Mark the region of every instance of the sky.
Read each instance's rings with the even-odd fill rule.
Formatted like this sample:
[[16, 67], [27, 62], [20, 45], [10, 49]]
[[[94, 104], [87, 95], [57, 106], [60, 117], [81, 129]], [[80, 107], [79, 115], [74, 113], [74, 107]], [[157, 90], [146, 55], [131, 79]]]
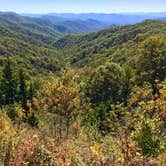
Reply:
[[114, 13], [133, 12], [162, 12], [166, 11], [166, 0], [0, 0], [0, 11], [11, 11], [19, 13], [92, 13]]

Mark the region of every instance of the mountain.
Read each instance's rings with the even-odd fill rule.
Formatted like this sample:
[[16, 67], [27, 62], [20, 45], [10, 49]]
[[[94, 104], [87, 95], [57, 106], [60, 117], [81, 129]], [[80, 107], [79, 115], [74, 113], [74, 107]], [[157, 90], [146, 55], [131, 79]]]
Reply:
[[15, 32], [22, 33], [23, 35], [27, 35], [30, 37], [36, 38], [36, 39], [46, 43], [48, 43], [52, 42], [54, 38], [61, 36], [61, 33], [52, 28], [53, 25], [48, 21], [41, 20], [41, 19], [25, 17], [19, 15], [15, 13], [2, 13], [4, 12], [0, 13], [0, 22], [1, 26], [3, 26]]
[[104, 24], [97, 20], [91, 19], [82, 20], [78, 19], [73, 20], [59, 17], [60, 16], [38, 16], [38, 18], [23, 16], [13, 13], [0, 13], [0, 166], [42, 165], [63, 166], [67, 165], [74, 166], [109, 166], [113, 165], [120, 166], [143, 166], [155, 166], [164, 165], [166, 157], [165, 153], [166, 145], [166, 128], [165, 124], [166, 120], [166, 22], [155, 20], [148, 20], [132, 25], [112, 25], [111, 27], [95, 32], [87, 33], [101, 28]]
[[46, 21], [46, 20], [51, 22], [55, 25], [54, 28], [58, 31], [63, 34], [80, 34], [87, 33], [91, 32], [98, 31], [107, 27], [108, 27], [108, 25], [99, 21], [97, 21], [93, 19], [82, 20], [76, 19], [78, 20], [73, 20], [57, 17], [48, 16], [45, 16], [41, 17], [41, 19]]
[[59, 68], [60, 64], [59, 66], [60, 59], [59, 54], [56, 50], [56, 49], [50, 46], [49, 43], [52, 43], [57, 37], [61, 35], [61, 34], [52, 29], [47, 26], [43, 26], [46, 24], [44, 21], [40, 22], [40, 20], [23, 17], [18, 15], [14, 13], [0, 13], [0, 37], [1, 35], [0, 42], [0, 64], [4, 64], [3, 63], [7, 56], [9, 56], [16, 67], [20, 66], [26, 69], [29, 73], [34, 74], [38, 74], [46, 72], [46, 73], [50, 71], [55, 72], [60, 69]]
[[45, 17], [50, 17], [55, 19], [60, 18], [66, 20], [82, 20], [84, 21], [90, 19], [96, 20], [100, 22], [102, 22], [108, 25], [113, 25], [113, 24], [117, 25], [121, 25], [134, 24], [143, 21], [147, 19], [158, 19], [164, 17], [166, 17], [166, 12], [163, 12], [159, 13], [122, 13], [118, 14], [112, 13], [114, 14], [95, 13], [82, 13], [78, 14], [68, 13], [51, 13], [43, 15], [41, 14], [24, 14], [25, 16], [36, 17], [40, 17], [38, 18]]
[[53, 17], [43, 16], [39, 18], [29, 17], [22, 16], [15, 13], [9, 12], [0, 12], [0, 23], [6, 26], [7, 26], [13, 30], [21, 31], [23, 29], [29, 31], [34, 31], [39, 34], [42, 33], [43, 33], [47, 34], [49, 38], [56, 37], [58, 37], [64, 34], [73, 33], [75, 34], [86, 33], [94, 31], [100, 30], [106, 27], [107, 25], [101, 22], [95, 20], [89, 19], [83, 21], [78, 19], [76, 20], [65, 19], [57, 17]]
[[133, 55], [136, 50], [139, 43], [144, 40], [148, 37], [154, 35], [166, 35], [166, 23], [161, 21], [147, 20], [145, 21], [134, 25], [122, 26], [115, 26], [98, 32], [92, 33], [85, 35], [68, 35], [61, 38], [56, 41], [53, 45], [56, 49], [60, 50], [64, 50], [63, 51], [68, 60], [70, 56], [70, 62], [74, 65], [84, 66], [89, 64], [89, 66], [101, 64], [110, 59], [112, 59], [119, 62], [119, 63], [123, 63], [127, 57], [128, 61], [133, 58], [130, 56]]
[[99, 21], [101, 21], [107, 24], [108, 25], [113, 25], [111, 24], [119, 25], [132, 24], [143, 21], [145, 18], [145, 16], [130, 15], [122, 14], [98, 14], [94, 13], [80, 14], [57, 14], [51, 13], [53, 14], [47, 14], [50, 16], [60, 17], [68, 19], [79, 19], [83, 20], [92, 19]]
[[166, 21], [166, 17], [162, 18], [161, 18], [158, 20], [165, 21]]
[[52, 72], [55, 72], [59, 70], [62, 62], [63, 61], [61, 57], [61, 52], [57, 51], [51, 44], [55, 42], [55, 40], [65, 34], [72, 33], [85, 33], [93, 31], [101, 28], [105, 24], [100, 24], [100, 22], [93, 20], [82, 21], [80, 20], [73, 21], [63, 20], [62, 21], [58, 20], [53, 20], [46, 18], [32, 18], [18, 15], [18, 14], [10, 12], [0, 12], [0, 37], [1, 35], [0, 42], [0, 62], [2, 65], [7, 56], [11, 56], [13, 63], [17, 66], [21, 66], [27, 69], [27, 71], [33, 74]]
[[54, 19], [54, 16], [43, 16], [39, 18], [21, 16], [14, 13], [6, 13], [0, 12], [0, 63], [2, 65], [8, 55], [16, 66], [21, 66], [27, 69], [27, 71], [33, 75], [59, 71], [63, 67], [67, 64], [79, 66], [90, 66], [94, 67], [112, 59], [120, 63], [127, 62], [132, 59], [131, 54], [136, 50], [138, 43], [150, 36], [157, 34], [157, 35], [166, 33], [166, 22], [149, 20], [134, 25], [118, 26], [112, 26], [103, 30], [86, 34], [76, 34], [79, 33], [87, 33], [87, 31], [94, 31], [94, 29], [100, 29], [103, 24], [95, 20], [76, 20], [74, 21], [60, 18]]

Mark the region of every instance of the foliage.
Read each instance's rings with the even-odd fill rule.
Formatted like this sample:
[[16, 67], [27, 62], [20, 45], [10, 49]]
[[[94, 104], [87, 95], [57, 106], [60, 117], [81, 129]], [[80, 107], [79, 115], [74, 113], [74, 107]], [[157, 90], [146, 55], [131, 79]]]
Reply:
[[32, 113], [28, 115], [27, 120], [28, 124], [32, 127], [35, 128], [33, 127], [38, 127], [38, 122], [39, 124], [38, 120], [39, 121], [37, 117], [34, 113], [33, 111]]
[[147, 39], [142, 43], [141, 44], [140, 51], [140, 55], [138, 59], [137, 66], [138, 76], [139, 74], [140, 79], [142, 82], [145, 81], [149, 82], [152, 84], [153, 92], [154, 95], [158, 92], [157, 89], [155, 81], [158, 80], [162, 81], [165, 78], [166, 74], [166, 65], [165, 67], [166, 61], [166, 41], [165, 37], [155, 36], [154, 36]]
[[19, 72], [19, 83], [20, 85], [19, 90], [19, 94], [22, 107], [25, 111], [26, 118], [28, 115], [28, 113], [29, 109], [27, 105], [28, 100], [26, 85], [27, 87], [26, 82], [25, 75], [21, 69]]
[[161, 148], [160, 140], [158, 139], [153, 130], [151, 125], [149, 121], [144, 120], [142, 123], [140, 128], [138, 129], [137, 130], [134, 134], [134, 138], [138, 144], [138, 146], [141, 150], [141, 153], [143, 156], [149, 158], [147, 157], [155, 156], [159, 155]]
[[11, 63], [9, 59], [8, 58], [4, 68], [2, 76], [2, 88], [1, 86], [2, 90], [0, 90], [4, 92], [4, 103], [7, 104], [14, 104], [15, 99], [16, 101], [17, 93], [17, 82], [16, 78], [15, 78], [11, 67]]
[[15, 103], [16, 104], [8, 105], [7, 105], [3, 107], [4, 111], [4, 113], [5, 111], [7, 115], [11, 120], [19, 123], [23, 118], [24, 114], [24, 111], [20, 105]]
[[102, 66], [93, 72], [89, 79], [87, 83], [87, 91], [86, 93], [89, 98], [90, 98], [90, 102], [95, 104], [108, 101], [108, 100], [112, 100], [112, 102], [116, 102], [121, 100], [120, 95], [121, 97], [122, 81], [124, 74], [123, 69], [117, 64], [112, 63], [108, 63], [104, 66]]
[[[41, 29], [41, 20], [36, 20], [28, 22], [25, 17], [22, 21], [19, 17], [11, 15], [8, 21], [12, 24], [4, 23], [5, 22], [0, 15], [0, 22], [4, 21], [0, 27], [0, 65], [1, 63], [0, 74], [0, 165], [57, 165], [64, 166], [71, 165], [82, 166], [91, 165], [98, 166], [105, 165], [120, 166], [165, 165], [166, 115], [166, 94], [165, 55], [165, 33], [166, 27], [164, 22], [150, 20], [134, 25], [119, 27], [114, 26], [108, 29], [99, 32], [82, 35], [67, 35], [55, 41], [55, 36], [49, 36], [54, 32], [47, 28]], [[154, 95], [154, 88], [158, 91]], [[65, 30], [61, 26], [59, 30]], [[17, 24], [17, 19], [21, 21]], [[23, 21], [27, 25], [22, 25]]]
[[[50, 84], [49, 82], [49, 89], [45, 89], [43, 96], [39, 96], [40, 99], [41, 97], [41, 102], [40, 100], [39, 105], [45, 109], [48, 109], [45, 111], [47, 111], [56, 115], [57, 115], [57, 119], [55, 119], [56, 123], [59, 123], [60, 127], [59, 135], [62, 137], [62, 125], [66, 124], [65, 125], [66, 131], [66, 137], [68, 137], [69, 133], [69, 128], [71, 121], [75, 120], [77, 116], [82, 114], [83, 108], [86, 109], [86, 108], [82, 102], [84, 100], [80, 98], [82, 95], [80, 91], [79, 76], [66, 71], [62, 71], [62, 72], [59, 77], [53, 80], [54, 81]], [[46, 92], [46, 96], [44, 95]]]

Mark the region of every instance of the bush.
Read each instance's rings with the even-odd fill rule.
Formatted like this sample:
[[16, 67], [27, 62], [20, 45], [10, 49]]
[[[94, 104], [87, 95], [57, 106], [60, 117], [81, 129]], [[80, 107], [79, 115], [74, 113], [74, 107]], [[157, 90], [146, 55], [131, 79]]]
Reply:
[[33, 113], [31, 113], [28, 117], [27, 121], [30, 126], [33, 127], [38, 127], [39, 120], [38, 120], [37, 116]]
[[151, 123], [146, 120], [144, 120], [141, 125], [140, 128], [137, 129], [134, 134], [134, 139], [137, 143], [139, 148], [140, 148], [140, 152], [145, 158], [158, 156], [160, 154], [161, 150], [161, 145], [160, 141], [157, 136], [156, 136], [152, 127]]

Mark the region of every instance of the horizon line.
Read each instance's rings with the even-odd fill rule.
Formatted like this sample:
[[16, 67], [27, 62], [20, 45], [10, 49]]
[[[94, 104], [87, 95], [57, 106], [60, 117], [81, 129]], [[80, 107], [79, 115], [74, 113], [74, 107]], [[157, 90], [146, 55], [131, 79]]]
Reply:
[[89, 11], [85, 12], [46, 12], [48, 13], [44, 12], [43, 13], [41, 12], [42, 13], [38, 12], [39, 13], [31, 12], [33, 13], [29, 12], [23, 12], [9, 11], [5, 11], [1, 10], [3, 11], [0, 10], [0, 12], [9, 13], [24, 14], [33, 14], [40, 15], [38, 14], [42, 15], [45, 14], [43, 15], [52, 14], [151, 14], [156, 13], [154, 14], [162, 13], [166, 13], [166, 11], [141, 11], [133, 12], [135, 11], [123, 12], [87, 12]]

